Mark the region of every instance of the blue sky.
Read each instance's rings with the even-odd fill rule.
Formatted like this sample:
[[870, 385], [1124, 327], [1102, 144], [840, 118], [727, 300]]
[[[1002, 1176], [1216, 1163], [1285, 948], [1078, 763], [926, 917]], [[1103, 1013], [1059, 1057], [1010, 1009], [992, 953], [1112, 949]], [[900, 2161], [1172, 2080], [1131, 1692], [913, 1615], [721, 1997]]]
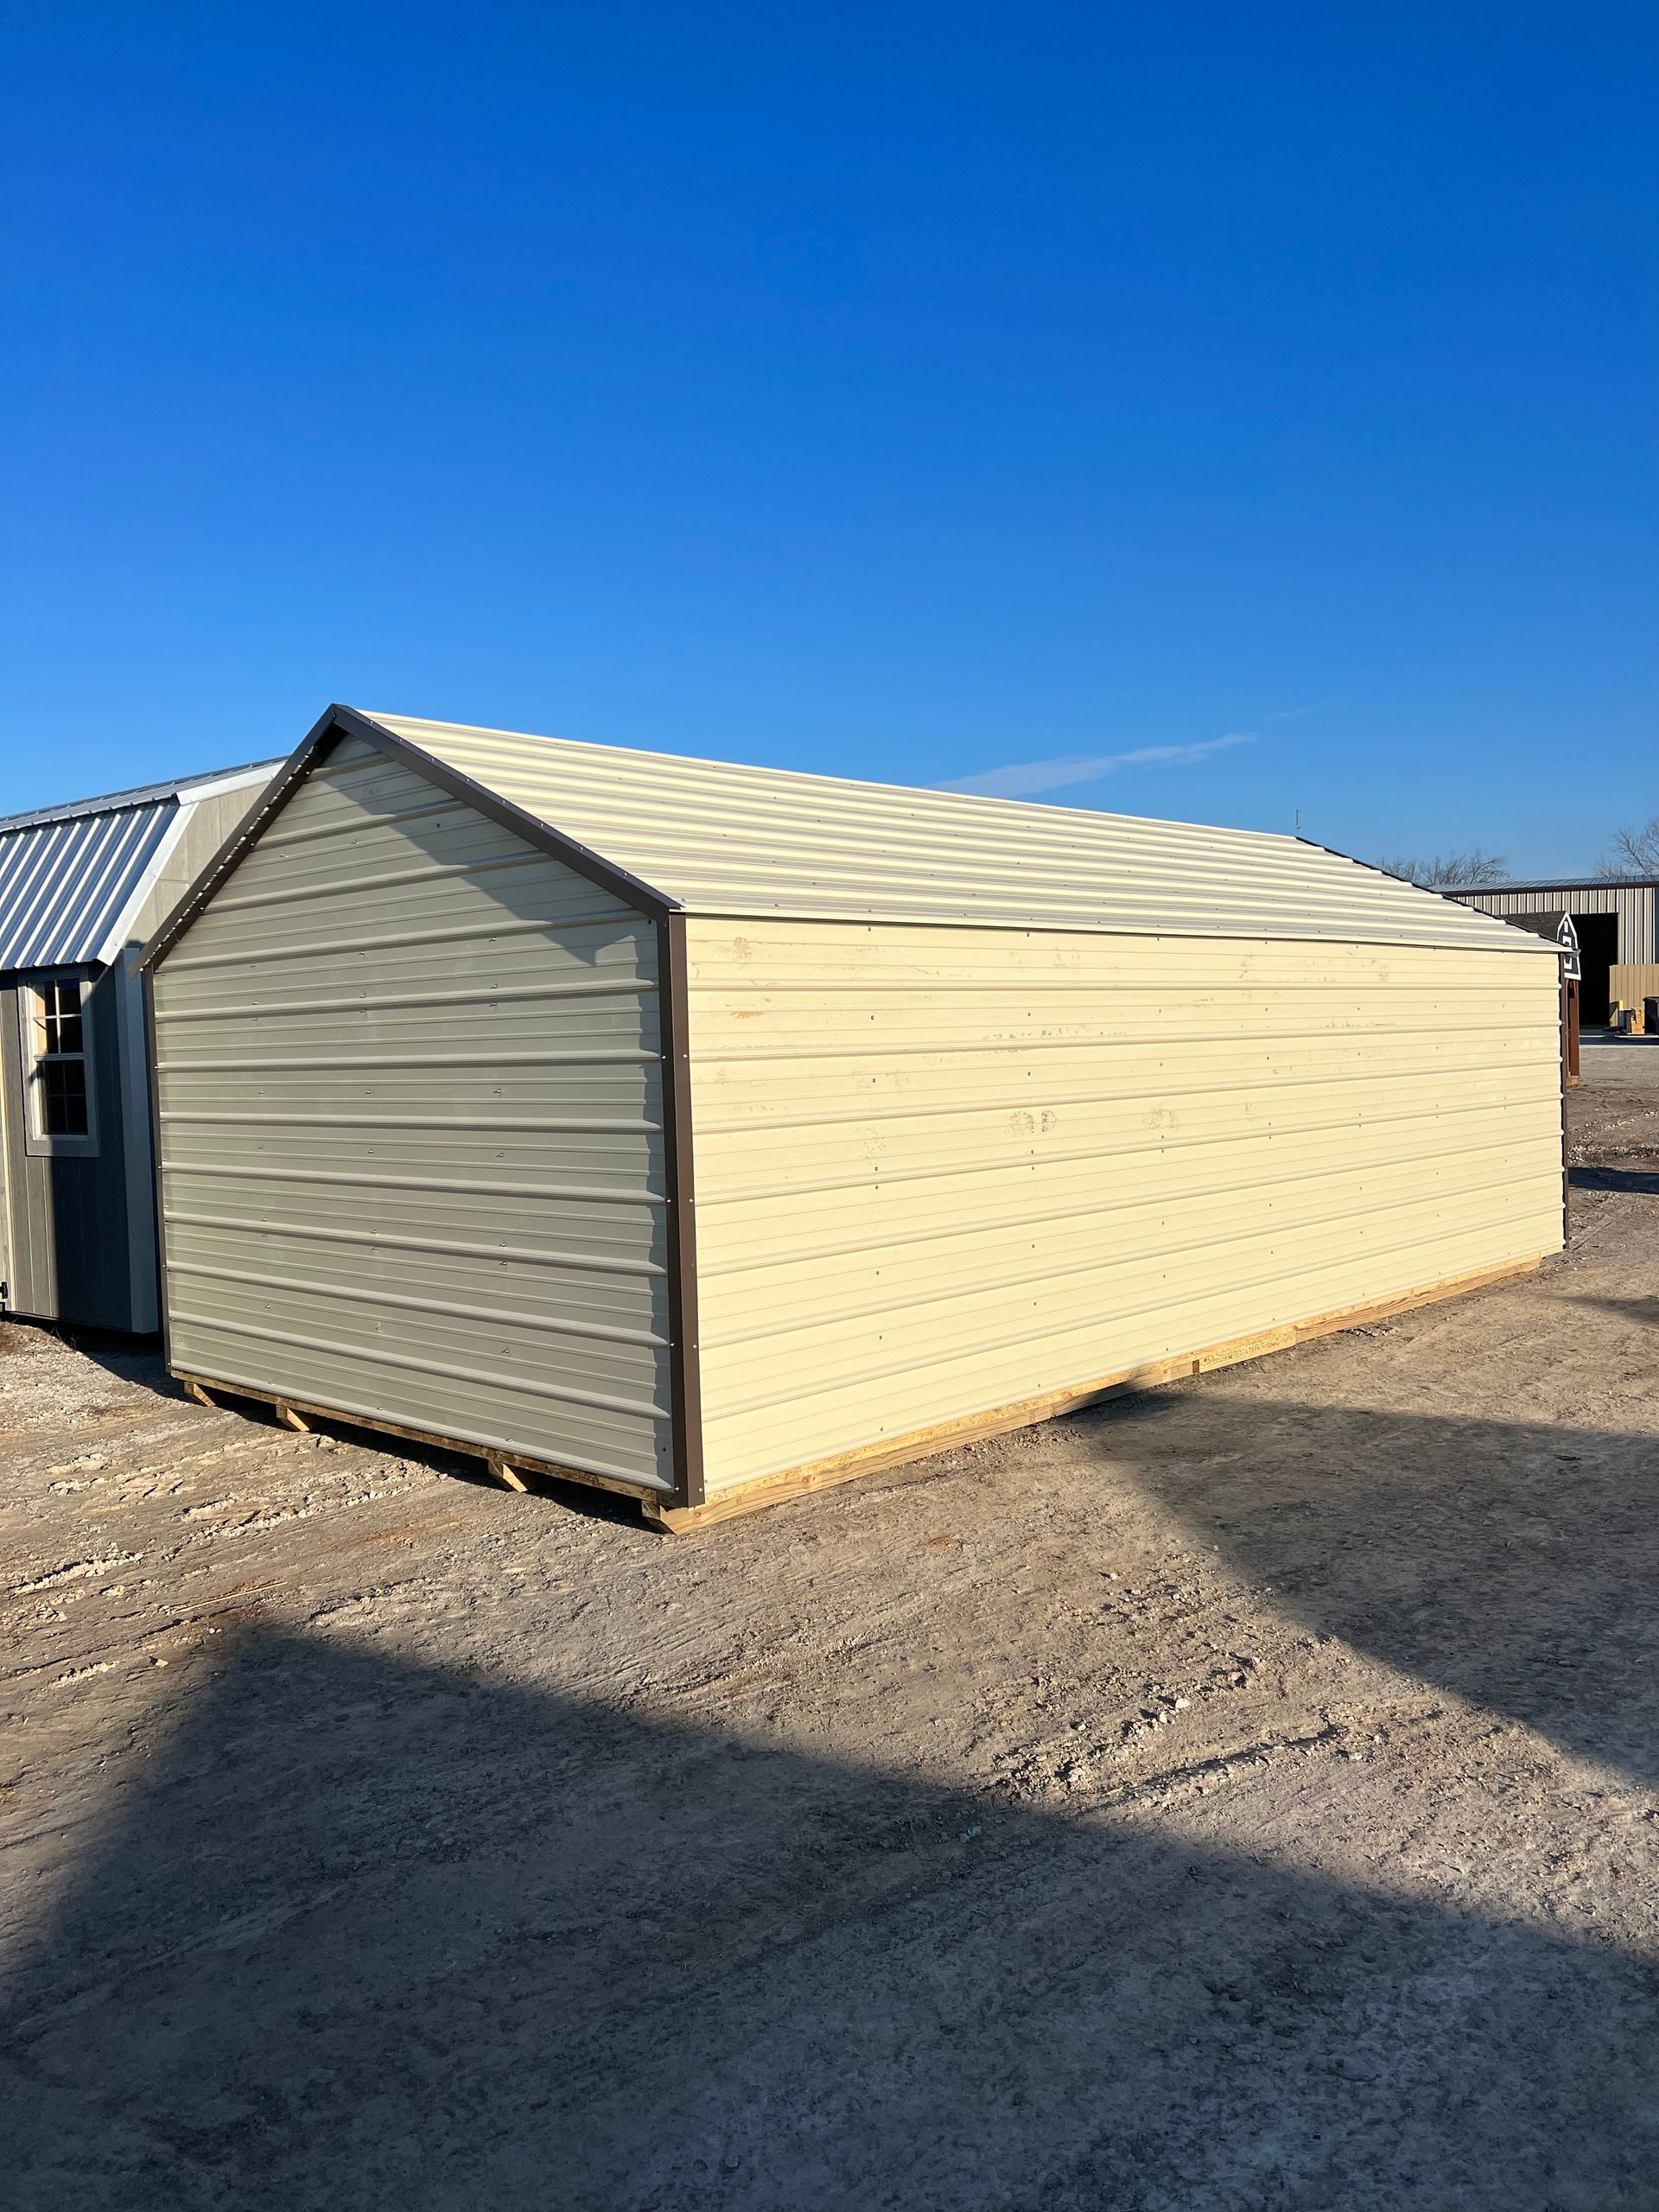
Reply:
[[1637, 6], [793, 7], [731, 5], [93, 5], [27, 0], [7, 10], [0, 110], [6, 528], [0, 537], [4, 810], [287, 750], [328, 701], [841, 773], [982, 786], [1071, 804], [1288, 830], [1370, 856], [1485, 845], [1527, 873], [1590, 866], [1616, 822], [1659, 811], [1654, 767], [1658, 17]]

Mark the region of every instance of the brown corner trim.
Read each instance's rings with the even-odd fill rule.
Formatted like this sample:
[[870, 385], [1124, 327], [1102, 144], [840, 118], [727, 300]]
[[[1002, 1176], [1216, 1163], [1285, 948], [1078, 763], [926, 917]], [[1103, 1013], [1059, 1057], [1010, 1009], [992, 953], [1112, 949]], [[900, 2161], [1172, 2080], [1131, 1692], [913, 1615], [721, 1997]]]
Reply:
[[685, 916], [674, 911], [659, 918], [658, 931], [666, 1173], [671, 1407], [677, 1508], [695, 1512], [704, 1506], [703, 1451], [696, 1237], [693, 1128], [689, 1058], [689, 991]]

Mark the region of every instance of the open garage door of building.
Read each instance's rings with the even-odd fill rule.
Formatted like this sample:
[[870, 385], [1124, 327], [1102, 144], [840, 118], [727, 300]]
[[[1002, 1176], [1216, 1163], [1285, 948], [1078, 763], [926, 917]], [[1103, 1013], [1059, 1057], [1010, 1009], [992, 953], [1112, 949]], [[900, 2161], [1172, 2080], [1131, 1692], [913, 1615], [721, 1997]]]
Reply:
[[1579, 940], [1582, 968], [1580, 1019], [1585, 1027], [1606, 1027], [1610, 1017], [1609, 969], [1619, 958], [1618, 921], [1615, 914], [1573, 912], [1572, 918]]

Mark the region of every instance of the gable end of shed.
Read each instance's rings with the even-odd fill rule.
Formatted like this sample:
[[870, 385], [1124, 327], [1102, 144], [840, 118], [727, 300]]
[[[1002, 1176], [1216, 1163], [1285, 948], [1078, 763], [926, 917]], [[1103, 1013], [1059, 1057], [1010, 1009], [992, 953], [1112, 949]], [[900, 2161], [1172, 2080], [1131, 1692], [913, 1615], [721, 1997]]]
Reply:
[[678, 910], [677, 902], [596, 852], [358, 710], [338, 702], [330, 705], [276, 773], [258, 802], [203, 870], [192, 888], [147, 945], [138, 966], [148, 970], [161, 964], [302, 785], [342, 743], [355, 741], [401, 764], [525, 842], [563, 861], [572, 870], [656, 921]]
[[650, 1497], [687, 1497], [675, 1412], [677, 1344], [658, 918], [423, 770], [425, 763], [334, 721], [314, 733], [150, 964], [169, 1363], [175, 1373]]

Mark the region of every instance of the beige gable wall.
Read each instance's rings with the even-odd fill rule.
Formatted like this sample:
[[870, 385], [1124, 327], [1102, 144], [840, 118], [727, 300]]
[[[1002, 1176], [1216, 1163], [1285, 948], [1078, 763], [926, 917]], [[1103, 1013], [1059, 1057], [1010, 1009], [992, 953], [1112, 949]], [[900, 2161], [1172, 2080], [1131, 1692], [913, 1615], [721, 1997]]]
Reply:
[[671, 1487], [661, 1084], [653, 928], [613, 897], [401, 766], [353, 741], [308, 779], [154, 974], [170, 1357], [180, 1370], [653, 1487]]

